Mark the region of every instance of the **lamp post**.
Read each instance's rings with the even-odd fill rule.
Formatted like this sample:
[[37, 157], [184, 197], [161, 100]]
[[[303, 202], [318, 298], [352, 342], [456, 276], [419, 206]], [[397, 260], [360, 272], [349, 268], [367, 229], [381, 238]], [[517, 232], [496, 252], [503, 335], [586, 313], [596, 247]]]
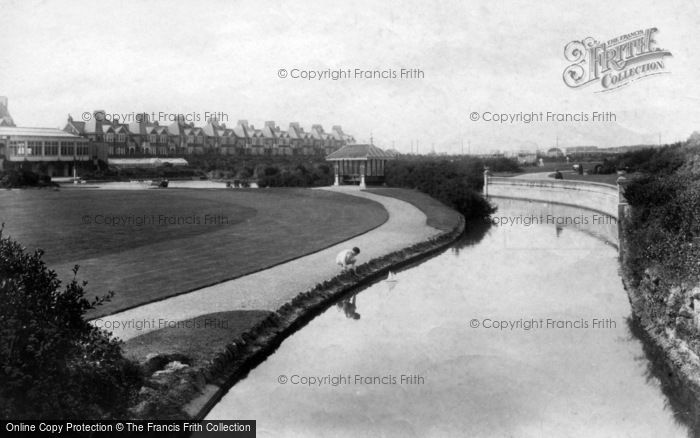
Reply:
[[626, 186], [630, 181], [624, 176], [626, 172], [622, 171], [616, 181], [618, 188], [618, 217], [617, 221], [618, 235], [618, 256], [621, 261], [624, 257], [623, 242], [623, 221], [625, 221], [629, 209], [629, 205], [625, 195]]
[[488, 197], [488, 190], [489, 178], [490, 172], [488, 167], [484, 167], [483, 175], [484, 179], [483, 188], [483, 193], [484, 197]]

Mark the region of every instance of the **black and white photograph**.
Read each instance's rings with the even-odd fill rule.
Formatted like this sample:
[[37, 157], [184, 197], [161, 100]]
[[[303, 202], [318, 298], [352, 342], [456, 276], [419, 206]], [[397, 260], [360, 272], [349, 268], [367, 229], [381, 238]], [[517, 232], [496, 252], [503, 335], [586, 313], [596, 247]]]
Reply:
[[0, 435], [4, 437], [421, 437], [679, 437], [700, 437], [700, 4], [692, 0], [545, 1], [409, 0], [259, 0], [0, 0]]

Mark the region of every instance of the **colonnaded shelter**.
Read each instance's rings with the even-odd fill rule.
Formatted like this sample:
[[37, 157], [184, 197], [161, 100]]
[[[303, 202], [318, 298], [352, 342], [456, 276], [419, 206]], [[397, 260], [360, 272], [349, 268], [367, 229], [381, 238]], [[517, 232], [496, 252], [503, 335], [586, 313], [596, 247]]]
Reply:
[[335, 185], [346, 184], [359, 184], [363, 189], [366, 183], [383, 183], [385, 176], [385, 165], [387, 161], [395, 159], [394, 155], [384, 151], [378, 147], [371, 144], [352, 144], [343, 146], [343, 147], [327, 156], [326, 160], [334, 163], [335, 179]]

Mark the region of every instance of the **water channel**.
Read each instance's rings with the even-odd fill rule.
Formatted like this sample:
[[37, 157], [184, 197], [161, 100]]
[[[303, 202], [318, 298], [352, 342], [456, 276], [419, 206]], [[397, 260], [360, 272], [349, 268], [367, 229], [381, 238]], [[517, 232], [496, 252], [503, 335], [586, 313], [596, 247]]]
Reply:
[[476, 436], [684, 437], [693, 435], [654, 374], [650, 358], [629, 322], [630, 306], [618, 274], [615, 226], [598, 213], [576, 208], [500, 199], [498, 214], [498, 224], [471, 232], [442, 254], [397, 273], [394, 282], [382, 281], [340, 301], [282, 343], [278, 351], [235, 385], [208, 415], [208, 419], [255, 419], [258, 437], [360, 436], [417, 437]]

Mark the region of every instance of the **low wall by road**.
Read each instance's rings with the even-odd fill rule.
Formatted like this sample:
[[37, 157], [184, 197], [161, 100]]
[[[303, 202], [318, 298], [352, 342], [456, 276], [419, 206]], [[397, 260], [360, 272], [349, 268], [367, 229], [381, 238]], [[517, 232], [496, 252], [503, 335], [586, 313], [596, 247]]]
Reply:
[[612, 185], [592, 182], [545, 179], [529, 179], [513, 177], [494, 177], [485, 175], [484, 194], [489, 197], [499, 197], [540, 201], [576, 206], [600, 212], [619, 220], [619, 213], [620, 199], [618, 187]]

